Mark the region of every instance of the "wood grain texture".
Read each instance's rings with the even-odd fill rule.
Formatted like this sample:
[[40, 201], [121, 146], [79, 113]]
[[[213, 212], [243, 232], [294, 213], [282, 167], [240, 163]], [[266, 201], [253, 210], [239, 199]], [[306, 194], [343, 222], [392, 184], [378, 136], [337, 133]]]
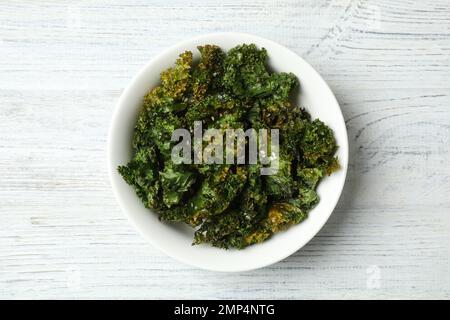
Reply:
[[[87, 1], [66, 3], [57, 1], [30, 1], [1, 1], [0, 11], [0, 298], [381, 298], [450, 298], [450, 2], [446, 0], [318, 0], [298, 1], [256, 0], [247, 2], [226, 0], [189, 2], [172, 0], [142, 1]], [[225, 274], [198, 270], [177, 262], [154, 249], [133, 229], [120, 211], [111, 191], [106, 170], [106, 136], [114, 105], [125, 85], [143, 64], [166, 47], [191, 36], [218, 31], [248, 32], [274, 40], [292, 49], [311, 63], [331, 86], [341, 105], [349, 131], [350, 165], [344, 193], [332, 217], [318, 235], [303, 249], [278, 264], [252, 272]]]

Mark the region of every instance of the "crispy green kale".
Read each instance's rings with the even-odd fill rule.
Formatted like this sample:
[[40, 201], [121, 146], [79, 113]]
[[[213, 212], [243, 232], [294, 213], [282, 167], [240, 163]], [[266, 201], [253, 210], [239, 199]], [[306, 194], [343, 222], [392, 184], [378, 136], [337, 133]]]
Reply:
[[[337, 147], [332, 130], [319, 120], [312, 121], [310, 115], [303, 109], [291, 103], [291, 96], [298, 83], [296, 76], [291, 73], [273, 73], [267, 68], [268, 51], [253, 44], [242, 44], [225, 53], [216, 45], [199, 46], [200, 60], [194, 62], [192, 53], [188, 51], [181, 54], [173, 67], [161, 73], [161, 84], [151, 90], [144, 98], [144, 104], [136, 124], [132, 144], [133, 156], [129, 163], [117, 169], [127, 183], [133, 186], [144, 205], [157, 213], [162, 220], [187, 223], [195, 228], [194, 244], [206, 243], [223, 248], [242, 248], [265, 240], [275, 233], [301, 222], [307, 218], [308, 213], [320, 200], [316, 190], [321, 179], [339, 169], [339, 163], [335, 155]], [[274, 175], [260, 176], [261, 164], [174, 164], [170, 155], [175, 142], [170, 140], [174, 129], [184, 128], [193, 133], [194, 121], [201, 121], [204, 129], [215, 128], [223, 131], [227, 129], [280, 129], [279, 168]]]

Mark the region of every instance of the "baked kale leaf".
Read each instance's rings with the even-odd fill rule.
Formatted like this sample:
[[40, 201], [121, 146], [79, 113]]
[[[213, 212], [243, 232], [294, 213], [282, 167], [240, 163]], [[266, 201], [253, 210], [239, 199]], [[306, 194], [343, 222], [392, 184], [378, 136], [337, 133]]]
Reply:
[[[119, 166], [118, 170], [126, 182], [133, 187], [145, 206], [157, 213], [162, 220], [187, 223], [195, 228], [194, 244], [206, 243], [223, 248], [242, 248], [265, 240], [275, 233], [301, 222], [307, 218], [308, 212], [320, 201], [316, 189], [321, 180], [339, 168], [339, 163], [335, 155], [337, 147], [332, 130], [319, 120], [312, 120], [306, 110], [292, 104], [293, 90], [299, 85], [296, 76], [291, 73], [272, 73], [267, 66], [268, 52], [252, 44], [242, 44], [225, 53], [216, 45], [199, 46], [200, 57], [198, 61], [194, 61], [192, 52], [186, 51], [180, 55], [173, 67], [161, 73], [161, 85], [151, 89], [144, 98], [143, 107], [136, 124], [132, 143], [133, 155], [127, 165]], [[174, 129], [185, 128], [192, 133], [194, 121], [202, 121], [203, 131], [210, 128], [225, 129], [280, 129], [279, 168], [275, 175], [260, 176], [261, 164], [174, 164], [171, 159], [171, 151], [176, 142], [170, 141]]]

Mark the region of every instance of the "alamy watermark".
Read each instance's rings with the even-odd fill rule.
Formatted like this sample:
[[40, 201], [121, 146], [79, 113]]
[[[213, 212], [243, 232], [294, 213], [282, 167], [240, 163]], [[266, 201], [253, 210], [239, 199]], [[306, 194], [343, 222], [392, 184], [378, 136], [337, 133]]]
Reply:
[[261, 129], [257, 130], [252, 128], [246, 130], [240, 129], [207, 129], [203, 134], [202, 121], [195, 121], [193, 128], [193, 139], [188, 129], [177, 129], [172, 132], [171, 141], [180, 141], [173, 148], [171, 154], [172, 161], [176, 164], [238, 164], [261, 164], [260, 175], [272, 175], [277, 173], [279, 166], [279, 129]]
[[370, 265], [366, 270], [367, 277], [366, 282], [366, 287], [371, 290], [374, 289], [380, 289], [381, 285], [381, 269], [376, 265]]

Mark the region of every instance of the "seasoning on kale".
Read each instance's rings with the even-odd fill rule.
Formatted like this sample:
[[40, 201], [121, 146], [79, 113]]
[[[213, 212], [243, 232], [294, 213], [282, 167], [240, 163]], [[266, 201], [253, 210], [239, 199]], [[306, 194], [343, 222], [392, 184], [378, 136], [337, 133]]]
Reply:
[[[133, 156], [129, 164], [117, 168], [125, 181], [133, 187], [145, 206], [156, 212], [162, 220], [184, 222], [195, 227], [194, 244], [208, 243], [221, 248], [242, 248], [268, 239], [271, 235], [306, 219], [309, 211], [318, 203], [319, 199], [316, 189], [321, 179], [340, 168], [335, 154], [337, 147], [332, 130], [319, 120], [312, 121], [309, 114], [303, 109], [292, 104], [290, 97], [299, 80], [291, 73], [273, 73], [267, 67], [267, 50], [244, 44], [225, 52], [215, 45], [199, 46], [200, 58], [197, 64], [193, 62], [193, 54], [188, 51], [181, 54], [173, 67], [161, 73], [161, 84], [151, 90], [144, 98], [144, 104], [136, 125], [132, 144]], [[203, 130], [211, 128], [224, 130], [228, 128], [246, 129], [280, 129], [279, 169], [275, 175], [260, 176], [260, 164], [174, 164], [171, 159], [171, 151], [176, 142], [171, 141], [171, 134], [177, 128], [187, 128], [192, 134], [194, 121], [202, 121]]]

